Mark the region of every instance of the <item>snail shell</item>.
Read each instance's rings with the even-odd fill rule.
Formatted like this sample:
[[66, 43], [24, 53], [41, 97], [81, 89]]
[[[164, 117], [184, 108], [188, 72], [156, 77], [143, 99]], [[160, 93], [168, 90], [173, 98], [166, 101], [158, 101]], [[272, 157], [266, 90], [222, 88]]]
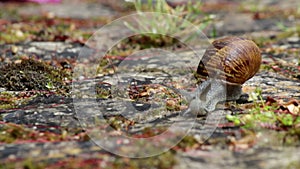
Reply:
[[256, 74], [260, 68], [261, 60], [261, 55], [259, 47], [252, 41], [244, 38], [238, 37], [226, 37], [214, 41], [212, 44], [213, 46], [206, 50], [201, 61], [200, 62], [197, 69], [197, 73], [201, 76], [209, 77], [216, 77], [229, 84], [236, 85], [241, 85]]

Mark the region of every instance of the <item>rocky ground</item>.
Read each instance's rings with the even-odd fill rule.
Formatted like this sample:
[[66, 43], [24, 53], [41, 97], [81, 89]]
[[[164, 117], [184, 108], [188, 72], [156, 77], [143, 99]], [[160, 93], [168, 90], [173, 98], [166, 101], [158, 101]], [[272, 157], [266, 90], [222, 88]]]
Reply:
[[[300, 54], [300, 3], [292, 0], [284, 1], [228, 1], [224, 0], [202, 1], [200, 18], [209, 18], [210, 22], [204, 27], [203, 32], [208, 37], [195, 42], [205, 45], [198, 50], [201, 54], [212, 39], [232, 35], [248, 37], [257, 43], [262, 52], [262, 64], [258, 73], [243, 85], [243, 94], [239, 100], [222, 104], [213, 112], [206, 116], [183, 116], [187, 109], [187, 98], [180, 91], [192, 91], [198, 82], [191, 71], [197, 67], [199, 58], [184, 44], [170, 45], [174, 42], [167, 37], [158, 37], [158, 41], [137, 36], [113, 43], [121, 37], [127, 37], [130, 32], [117, 24], [109, 24], [116, 19], [134, 13], [134, 5], [120, 0], [107, 1], [103, 0], [70, 1], [66, 0], [57, 4], [37, 4], [14, 1], [0, 3], [0, 119], [0, 168], [162, 168], [173, 168], [177, 169], [192, 168], [266, 168], [270, 169], [281, 168], [291, 169], [300, 167], [299, 159], [300, 141]], [[149, 50], [137, 51], [149, 48], [148, 43], [160, 49], [159, 51]], [[111, 50], [103, 58], [99, 57], [105, 50]], [[100, 42], [96, 43], [89, 37], [99, 38]], [[179, 4], [179, 1], [172, 1], [171, 5]], [[150, 139], [158, 134], [162, 137]], [[108, 48], [112, 43], [114, 48]]]

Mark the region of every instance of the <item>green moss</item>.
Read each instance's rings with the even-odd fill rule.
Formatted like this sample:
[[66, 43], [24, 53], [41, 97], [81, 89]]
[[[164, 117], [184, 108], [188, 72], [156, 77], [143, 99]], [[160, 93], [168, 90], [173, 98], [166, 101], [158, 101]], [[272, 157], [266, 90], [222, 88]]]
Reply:
[[11, 63], [0, 68], [0, 74], [4, 76], [0, 76], [0, 86], [12, 91], [20, 91], [39, 90], [50, 91], [65, 95], [70, 91], [70, 85], [66, 81], [71, 79], [71, 73], [67, 71], [50, 66], [43, 62], [32, 59], [25, 59], [18, 63]]
[[[107, 155], [99, 154], [99, 158], [92, 159], [78, 158], [70, 157], [53, 163], [46, 161], [35, 161], [31, 159], [26, 159], [15, 162], [9, 161], [4, 162], [0, 163], [0, 169], [12, 169], [16, 168], [31, 169], [50, 168], [49, 169], [59, 168], [64, 167], [62, 168], [75, 169], [79, 168], [86, 169], [99, 168], [102, 164], [106, 164], [104, 168], [115, 169], [119, 168], [126, 169], [159, 169], [170, 169], [177, 163], [175, 157], [173, 153], [169, 151], [160, 155], [152, 157], [140, 159], [131, 159], [123, 157], [119, 157], [103, 158]], [[111, 161], [107, 159], [116, 159]]]
[[0, 18], [3, 19], [18, 20], [20, 19], [20, 16], [17, 9], [15, 7], [4, 5], [2, 6], [1, 4], [0, 9]]
[[5, 92], [0, 92], [0, 109], [4, 109], [2, 110], [9, 109], [17, 108], [21, 105], [23, 105], [25, 104], [30, 100], [36, 96], [35, 94], [31, 94], [20, 92], [13, 92], [3, 91]]
[[199, 144], [199, 143], [193, 136], [189, 135], [186, 136], [179, 142], [177, 146], [182, 149], [184, 149], [194, 147], [194, 146]]
[[1, 92], [0, 95], [1, 100], [0, 101], [0, 109], [9, 109], [14, 108], [18, 105], [15, 104], [17, 104], [15, 100], [13, 99], [14, 97], [11, 93], [5, 92]]
[[43, 169], [47, 167], [46, 164], [42, 163], [38, 163], [31, 159], [26, 159], [26, 160], [19, 162], [8, 162], [0, 164], [0, 169], [14, 169], [18, 168], [27, 169]]
[[299, 169], [300, 167], [300, 161], [293, 161], [289, 163], [285, 168], [286, 169]]
[[139, 159], [130, 159], [120, 158], [116, 159], [114, 163], [112, 164], [112, 168], [132, 169], [157, 169], [155, 168], [164, 169], [169, 169], [173, 167], [177, 162], [176, 163], [175, 155], [171, 152], [169, 151], [167, 152], [157, 156], [147, 158]]
[[156, 136], [161, 134], [167, 130], [168, 128], [164, 126], [156, 126], [154, 127], [145, 127], [141, 132], [137, 133], [134, 134], [133, 137], [140, 138], [147, 138]]
[[[86, 24], [87, 21], [85, 21], [78, 19], [54, 18], [49, 18], [46, 16], [22, 16], [21, 18], [15, 15], [17, 22], [9, 22], [1, 29], [0, 34], [0, 44], [16, 43], [20, 43], [28, 41], [69, 41], [82, 42], [88, 39], [92, 34], [91, 32], [80, 28], [85, 28], [91, 26], [102, 25], [108, 22], [103, 19], [91, 20], [91, 19], [87, 22], [90, 24]], [[0, 16], [3, 15], [0, 8]], [[34, 25], [34, 27], [31, 26]]]
[[250, 128], [254, 129], [264, 127], [277, 130], [282, 129], [280, 130], [287, 129], [292, 129], [299, 124], [298, 122], [298, 118], [297, 116], [293, 116], [289, 114], [278, 113], [277, 109], [279, 108], [276, 105], [272, 106], [268, 106], [259, 104], [254, 107], [250, 109], [248, 114], [236, 115], [227, 115], [226, 117], [228, 121], [234, 122], [234, 124], [238, 126], [240, 125], [246, 128], [250, 129]]
[[300, 144], [300, 128], [298, 127], [296, 128], [295, 128], [288, 130], [288, 131], [285, 135], [283, 141], [284, 144], [290, 146], [299, 146]]
[[27, 33], [25, 33], [20, 30], [11, 30], [8, 32], [0, 32], [0, 44], [9, 43], [17, 43], [21, 41], [25, 41], [29, 36], [29, 34]]
[[31, 142], [37, 140], [59, 141], [66, 140], [87, 141], [90, 139], [86, 133], [82, 131], [82, 128], [66, 129], [61, 128], [61, 133], [43, 132], [38, 131], [28, 128], [25, 126], [12, 123], [1, 123], [0, 126], [0, 143], [12, 143], [20, 141], [25, 141], [30, 140]]
[[[113, 116], [109, 116], [105, 117], [107, 123], [114, 129], [119, 131], [124, 130], [128, 130], [129, 127], [134, 124], [134, 121], [127, 119], [121, 115], [111, 115]], [[96, 117], [95, 121], [97, 122], [98, 120]]]
[[86, 169], [102, 168], [109, 169], [118, 169], [116, 168], [125, 169], [170, 169], [177, 163], [174, 154], [171, 152], [167, 152], [157, 156], [147, 158], [139, 159], [131, 159], [123, 157], [117, 157], [105, 154], [98, 153], [98, 158], [92, 158], [86, 159], [88, 158], [72, 157], [67, 157], [58, 161], [54, 162], [44, 160], [36, 161], [38, 160], [27, 159], [15, 161], [6, 161], [0, 163], [0, 169], [12, 169], [16, 168], [31, 169], [37, 169], [44, 168], [53, 169], [60, 168], [75, 169], [79, 168]]
[[96, 93], [97, 93], [96, 97], [100, 99], [106, 99], [110, 97], [111, 97], [111, 91], [109, 89], [105, 89], [97, 87], [96, 88]]
[[256, 130], [256, 131], [268, 129], [269, 130], [280, 131], [275, 138], [281, 141], [283, 145], [290, 146], [298, 146], [300, 143], [300, 114], [293, 114], [289, 113], [285, 110], [284, 106], [277, 103], [274, 99], [270, 98], [265, 102], [262, 97], [262, 93], [261, 89], [257, 88], [254, 93], [251, 94], [250, 97], [253, 102], [253, 107], [249, 109], [249, 113], [238, 114], [234, 115], [227, 115], [226, 117], [228, 121], [233, 122], [236, 126], [240, 126], [247, 130]]
[[26, 135], [29, 135], [29, 130], [24, 128], [24, 127], [19, 125], [13, 124], [4, 124], [0, 126], [0, 142], [5, 143], [11, 143], [18, 139], [23, 139], [29, 136]]

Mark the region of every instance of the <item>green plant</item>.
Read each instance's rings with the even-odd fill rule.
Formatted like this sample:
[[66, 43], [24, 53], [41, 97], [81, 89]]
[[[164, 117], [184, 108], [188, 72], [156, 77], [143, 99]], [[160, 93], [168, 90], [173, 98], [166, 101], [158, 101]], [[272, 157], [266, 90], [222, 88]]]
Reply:
[[[160, 38], [161, 35], [171, 35], [175, 33], [178, 36], [184, 34], [188, 34], [191, 29], [190, 25], [191, 23], [201, 30], [208, 26], [208, 25], [212, 20], [212, 16], [205, 16], [202, 18], [198, 17], [203, 15], [201, 8], [201, 2], [197, 2], [193, 3], [190, 1], [185, 5], [175, 7], [177, 8], [172, 8], [168, 6], [165, 0], [157, 0], [154, 4], [153, 0], [148, 0], [147, 4], [143, 4], [141, 0], [135, 0], [134, 2], [137, 12], [143, 16], [139, 19], [136, 19], [137, 25], [132, 25], [134, 24], [128, 22], [124, 22], [125, 26], [136, 33], [140, 34], [149, 33], [144, 36], [149, 36], [151, 40], [155, 39]], [[144, 17], [142, 13], [143, 11], [151, 12], [155, 12], [150, 19], [145, 13]], [[162, 15], [159, 13], [168, 14], [166, 15]], [[178, 17], [172, 17], [176, 15]]]
[[55, 88], [55, 87], [51, 81], [47, 82], [47, 84], [45, 86], [46, 88], [50, 90]]
[[242, 126], [245, 128], [257, 129], [262, 127], [271, 129], [278, 130], [292, 129], [299, 128], [300, 124], [300, 114], [291, 114], [281, 109], [282, 105], [280, 105], [276, 102], [272, 103], [269, 103], [262, 98], [262, 92], [261, 88], [257, 88], [254, 92], [250, 94], [250, 100], [253, 101], [253, 107], [249, 110], [247, 114], [237, 115], [228, 115], [226, 116], [227, 120], [228, 120], [234, 123], [235, 125]]
[[276, 25], [281, 31], [288, 31], [288, 27], [286, 25], [285, 26], [283, 22], [277, 22]]

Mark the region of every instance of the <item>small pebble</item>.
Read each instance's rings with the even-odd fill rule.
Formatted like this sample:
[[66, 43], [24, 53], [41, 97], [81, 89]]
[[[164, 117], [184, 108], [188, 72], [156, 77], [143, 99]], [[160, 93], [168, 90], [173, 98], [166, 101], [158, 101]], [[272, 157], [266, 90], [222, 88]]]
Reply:
[[287, 41], [290, 43], [296, 43], [300, 41], [299, 37], [296, 37], [295, 36], [287, 38]]

